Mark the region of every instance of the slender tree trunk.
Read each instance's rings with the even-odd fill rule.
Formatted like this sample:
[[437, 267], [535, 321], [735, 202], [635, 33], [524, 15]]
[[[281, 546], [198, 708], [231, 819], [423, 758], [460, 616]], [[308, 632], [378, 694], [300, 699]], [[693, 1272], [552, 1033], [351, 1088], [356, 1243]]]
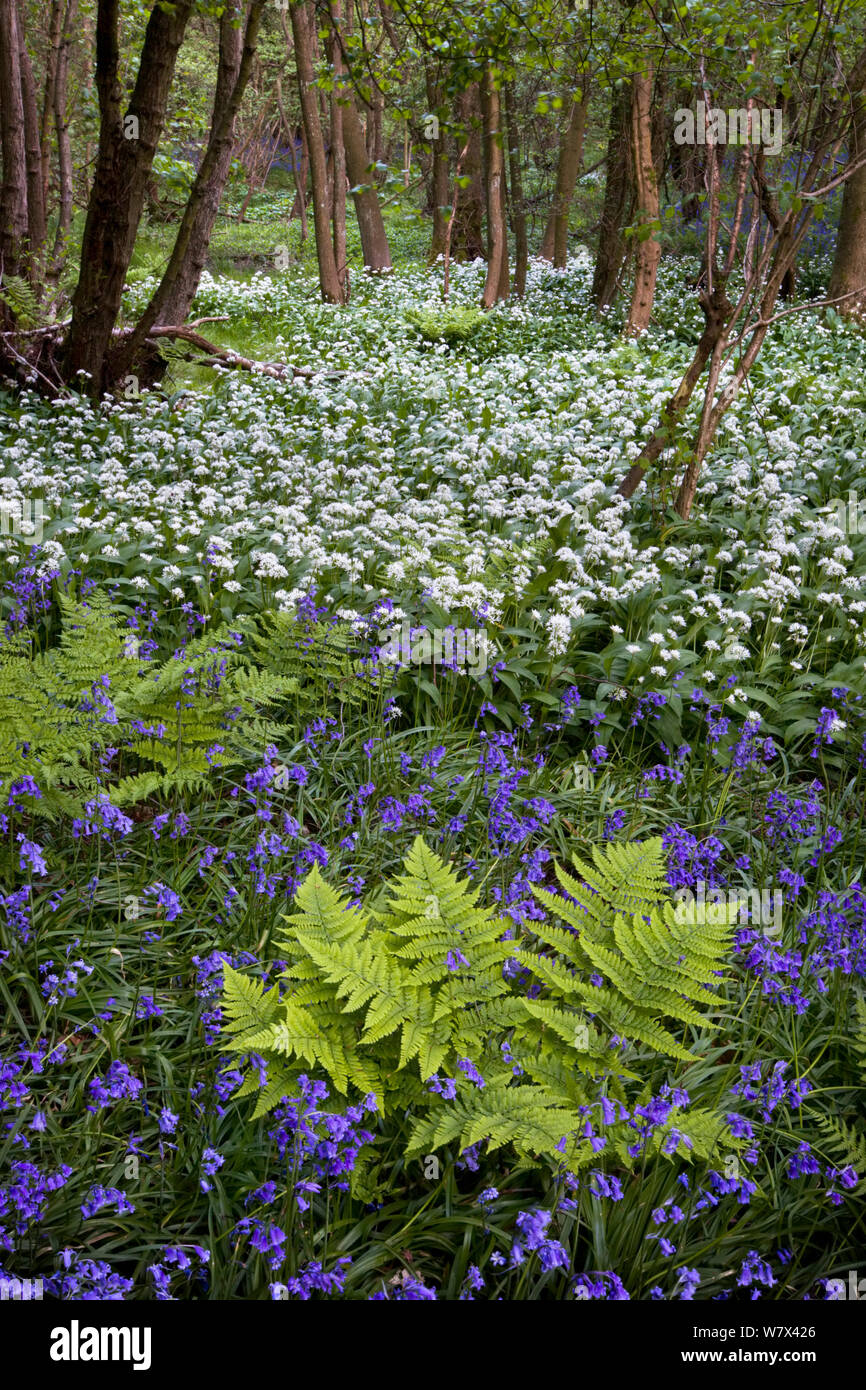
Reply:
[[723, 283], [718, 282], [712, 295], [702, 294], [699, 299], [705, 318], [705, 328], [694, 353], [693, 358], [677, 389], [662, 408], [659, 425], [623, 479], [618, 489], [621, 495], [630, 498], [640, 483], [648, 468], [658, 460], [662, 453], [674, 443], [676, 432], [704, 369], [724, 333], [732, 308]]
[[[763, 144], [759, 144], [755, 153], [754, 174], [760, 202], [760, 208], [766, 217], [774, 234], [778, 233], [783, 221], [782, 215], [768, 185], [764, 171], [766, 154]], [[786, 272], [781, 289], [782, 298], [787, 299], [793, 297], [796, 283], [796, 265], [792, 264]]]
[[36, 88], [22, 24], [19, 24], [20, 64], [22, 98], [25, 128], [28, 229], [28, 239], [34, 267], [34, 280], [41, 280], [40, 268], [43, 259], [46, 231], [46, 220], [42, 170], [42, 154], [40, 134], [40, 120], [37, 102]]
[[166, 106], [179, 48], [192, 10], [191, 0], [177, 0], [171, 12], [154, 6], [147, 25], [136, 82], [126, 115], [122, 111], [119, 39], [119, 0], [99, 0], [96, 33], [97, 55], [96, 74], [100, 108], [100, 131], [98, 160], [85, 223], [79, 279], [73, 298], [72, 322], [63, 352], [65, 376], [69, 379], [84, 371], [90, 377], [89, 391], [97, 398], [112, 385], [108, 378], [108, 354], [121, 303], [125, 277], [131, 259], [143, 207], [147, 183], [165, 117]]
[[383, 122], [384, 98], [381, 92], [374, 90], [371, 99], [371, 104], [367, 124], [366, 135], [368, 162], [375, 165], [383, 162], [384, 156], [383, 133]]
[[449, 217], [449, 198], [450, 176], [448, 146], [444, 128], [445, 110], [441, 91], [428, 64], [426, 72], [426, 87], [429, 112], [439, 121], [438, 137], [431, 141], [432, 156], [430, 200], [432, 204], [433, 228], [428, 263], [433, 263], [444, 251], [446, 234]]
[[[631, 120], [632, 150], [636, 197], [643, 232], [659, 220], [659, 197], [657, 173], [653, 158], [652, 139], [652, 105], [653, 71], [651, 65], [645, 73], [636, 73], [632, 79]], [[636, 249], [636, 274], [632, 300], [625, 331], [627, 335], [639, 335], [648, 328], [652, 312], [661, 247], [655, 228], [638, 238]]]
[[248, 84], [256, 51], [265, 0], [253, 0], [246, 17], [246, 25], [231, 22], [243, 18], [244, 0], [230, 0], [220, 20], [220, 51], [212, 117], [208, 142], [187, 201], [170, 260], [155, 296], [157, 313], [154, 322], [165, 324], [182, 324], [187, 318], [197, 291], [234, 153], [237, 116]]
[[450, 214], [446, 228], [445, 241], [443, 252], [443, 302], [447, 304], [449, 299], [451, 245], [457, 210], [461, 176], [464, 162], [468, 154], [470, 141], [468, 140], [458, 155], [455, 169], [454, 188]]
[[332, 6], [329, 10], [330, 25], [327, 46], [335, 84], [330, 96], [330, 142], [333, 167], [332, 196], [332, 228], [334, 255], [344, 301], [349, 298], [349, 281], [346, 230], [347, 171], [344, 132], [344, 108], [341, 101], [342, 91], [340, 80], [342, 68], [340, 47], [336, 37], [337, 22]]
[[[749, 375], [760, 353], [786, 280], [790, 276], [815, 210], [810, 207], [798, 228], [795, 215], [790, 212], [785, 215], [777, 235], [769, 273], [766, 264], [758, 264], [753, 283], [747, 286], [729, 321], [723, 325], [722, 334], [714, 349], [699, 427], [690, 447], [690, 457], [675, 503], [676, 510], [685, 521], [689, 519], [701, 469], [722, 420]], [[717, 397], [716, 390], [724, 363], [723, 356], [736, 318], [751, 297], [756, 297], [763, 284], [759, 306], [754, 312], [742, 335], [747, 341], [741, 348], [734, 370]], [[866, 50], [856, 64], [862, 76], [866, 68]]]
[[59, 55], [64, 27], [65, 0], [52, 0], [48, 32], [40, 129], [40, 154], [42, 170], [42, 193], [44, 206], [48, 207], [51, 167], [51, 132], [55, 117], [55, 87]]
[[[866, 162], [845, 183], [833, 266], [828, 293], [830, 299], [846, 297], [837, 307], [840, 314], [857, 319], [866, 319]], [[859, 93], [853, 100], [854, 116], [849, 152], [849, 161], [866, 160], [866, 93]]]
[[528, 243], [527, 224], [520, 158], [519, 135], [513, 83], [508, 83], [504, 90], [508, 139], [509, 167], [511, 195], [512, 222], [515, 238], [516, 258], [514, 293], [520, 298], [524, 297], [528, 262]]
[[300, 103], [310, 161], [314, 229], [318, 263], [321, 295], [324, 301], [339, 304], [344, 302], [343, 288], [334, 254], [330, 224], [331, 205], [329, 197], [327, 163], [317, 96], [314, 86], [315, 22], [309, 0], [301, 0], [291, 6], [290, 12], [295, 50]]
[[[153, 324], [184, 324], [195, 298], [231, 162], [235, 139], [235, 122], [251, 72], [265, 0], [253, 0], [243, 26], [243, 0], [229, 0], [220, 20], [220, 46], [213, 110], [208, 141], [185, 206], [170, 259], [159, 285], [115, 364], [116, 376], [123, 377], [136, 363], [137, 355]], [[150, 361], [145, 367], [152, 379], [154, 362]]]
[[490, 250], [487, 275], [482, 298], [482, 307], [489, 309], [496, 302], [508, 296], [508, 250], [503, 202], [504, 182], [504, 161], [500, 94], [494, 85], [489, 65], [485, 71], [481, 86], [481, 97], [487, 159], [486, 197], [489, 244]]
[[63, 268], [73, 217], [73, 172], [68, 111], [68, 69], [73, 27], [76, 21], [78, 0], [67, 0], [62, 33], [56, 59], [56, 66], [52, 84], [53, 116], [57, 142], [59, 207], [51, 265], [48, 275], [49, 282], [56, 286]]
[[[20, 33], [17, 3], [0, 4], [0, 130], [3, 175], [0, 187], [0, 273], [5, 278], [28, 274], [28, 223], [25, 119], [20, 66]], [[11, 322], [11, 314], [7, 306], [0, 302], [0, 315], [5, 326]]]
[[333, 180], [334, 152], [333, 143], [330, 136], [330, 108], [329, 101], [325, 93], [319, 89], [319, 114], [326, 154], [326, 190], [329, 219], [333, 216]]
[[342, 117], [347, 173], [352, 189], [353, 200], [361, 238], [364, 268], [371, 273], [385, 273], [392, 269], [391, 256], [377, 191], [372, 181], [362, 128], [354, 100], [350, 99], [342, 108]]
[[611, 107], [605, 190], [592, 290], [593, 300], [599, 309], [605, 308], [613, 301], [626, 252], [626, 246], [623, 232], [629, 205], [630, 192], [628, 123], [630, 106], [628, 88], [624, 85], [614, 90]]
[[579, 100], [573, 101], [568, 125], [560, 140], [556, 185], [553, 203], [546, 227], [539, 254], [558, 268], [564, 268], [567, 260], [567, 238], [570, 209], [582, 160], [589, 97], [585, 85]]
[[300, 247], [304, 246], [307, 236], [306, 195], [307, 172], [306, 147], [303, 137], [303, 126], [300, 127], [301, 159], [299, 169], [297, 148], [299, 137], [299, 130], [295, 123], [289, 119], [283, 103], [283, 98], [281, 77], [277, 74], [275, 82], [275, 95], [284, 134], [291, 146], [291, 170], [296, 193], [289, 215], [290, 222], [296, 216], [300, 216]]
[[504, 126], [504, 109], [502, 99], [500, 94], [500, 135], [499, 139], [501, 163], [500, 196], [500, 208], [503, 248], [500, 264], [500, 270], [497, 299], [503, 300], [510, 296], [510, 267], [508, 238], [509, 214], [509, 207], [507, 177], [506, 138]]
[[297, 138], [293, 137], [293, 160], [292, 171], [296, 189], [296, 193], [290, 214], [290, 220], [299, 215], [301, 223], [300, 234], [300, 245], [304, 246], [308, 235], [307, 204], [308, 200], [309, 158], [305, 132], [302, 122], [298, 129], [301, 147], [299, 157], [297, 150]]
[[[89, 90], [93, 87], [95, 78], [96, 18], [92, 5], [85, 5], [80, 14], [80, 80], [83, 89]], [[92, 173], [95, 163], [94, 144], [89, 125], [84, 140], [84, 163], [82, 168], [76, 172], [80, 203], [85, 204], [89, 201], [90, 190], [92, 186]]]
[[[703, 147], [695, 144], [677, 144], [673, 137], [673, 126], [671, 125], [668, 140], [671, 168], [674, 180], [681, 196], [681, 215], [686, 222], [696, 222], [700, 209], [699, 193], [703, 185], [704, 174], [703, 165]], [[683, 83], [676, 88], [675, 99], [679, 109], [693, 109], [697, 98], [695, 86]]]
[[[782, 217], [756, 263], [736, 306], [731, 306], [725, 291], [726, 279], [735, 258], [730, 251], [723, 272], [715, 266], [718, 234], [717, 151], [712, 143], [707, 146], [711, 188], [705, 259], [708, 289], [700, 298], [707, 325], [690, 366], [677, 391], [662, 411], [661, 424], [621, 482], [619, 492], [630, 498], [650, 465], [674, 440], [674, 435], [708, 359], [710, 366], [699, 427], [689, 449], [689, 459], [674, 506], [683, 519], [690, 517], [701, 467], [723, 418], [753, 368], [770, 327], [783, 284], [791, 272], [814, 215], [814, 204], [807, 207], [804, 217], [791, 209]], [[819, 142], [801, 188], [813, 193], [822, 167], [834, 167], [842, 137], [834, 143], [832, 138]], [[717, 397], [716, 393], [733, 329], [743, 315], [744, 324], [733, 346], [738, 353], [733, 371]], [[851, 74], [862, 86], [866, 73], [866, 49], [858, 59]], [[836, 120], [845, 102], [841, 97], [832, 112]], [[745, 200], [745, 185], [743, 181], [738, 204]], [[760, 185], [759, 153], [756, 162], [756, 177]], [[735, 226], [742, 212], [739, 205], [734, 218]], [[854, 81], [849, 79], [848, 90], [856, 90]]]

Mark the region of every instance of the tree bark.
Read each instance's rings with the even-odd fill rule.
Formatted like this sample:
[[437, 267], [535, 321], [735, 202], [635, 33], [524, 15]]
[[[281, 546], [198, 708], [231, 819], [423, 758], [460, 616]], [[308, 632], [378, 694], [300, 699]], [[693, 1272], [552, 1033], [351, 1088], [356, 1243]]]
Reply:
[[629, 206], [631, 187], [628, 156], [629, 152], [628, 123], [630, 106], [628, 89], [624, 85], [614, 89], [611, 106], [605, 189], [592, 291], [593, 300], [599, 309], [605, 308], [613, 301], [626, 252], [626, 246], [623, 231]]
[[54, 285], [59, 280], [65, 260], [73, 213], [73, 172], [68, 111], [68, 80], [69, 52], [77, 11], [77, 0], [67, 0], [62, 33], [57, 53], [51, 93], [58, 154], [58, 188], [59, 198], [58, 217], [48, 281]]
[[[300, 245], [302, 249], [307, 237], [306, 190], [308, 171], [308, 164], [302, 125], [298, 126], [289, 118], [284, 107], [281, 77], [277, 74], [275, 82], [275, 96], [285, 137], [291, 143], [291, 170], [296, 193], [289, 215], [289, 222], [299, 215], [301, 221], [300, 236]], [[297, 147], [300, 140], [301, 152], [299, 163]]]
[[38, 278], [43, 255], [46, 232], [46, 220], [43, 184], [42, 155], [40, 132], [40, 122], [35, 83], [22, 25], [19, 29], [21, 86], [25, 129], [28, 230], [28, 239], [34, 264], [34, 276]]
[[374, 90], [371, 99], [371, 104], [367, 124], [366, 138], [368, 159], [374, 165], [381, 163], [384, 159], [383, 128], [384, 97], [381, 92]]
[[300, 219], [300, 246], [304, 247], [308, 234], [307, 205], [308, 201], [309, 159], [305, 133], [302, 122], [298, 128], [301, 147], [299, 158], [297, 151], [297, 140], [293, 129], [293, 166], [292, 171], [296, 189], [295, 199], [290, 212], [290, 221], [297, 215]]
[[495, 302], [508, 297], [508, 251], [503, 201], [504, 163], [500, 92], [495, 88], [489, 66], [485, 70], [481, 85], [481, 98], [486, 150], [486, 197], [489, 249], [488, 270], [482, 298], [482, 307], [489, 309]]
[[631, 116], [632, 157], [638, 214], [642, 224], [636, 245], [636, 269], [633, 295], [625, 331], [627, 335], [637, 336], [648, 328], [652, 312], [658, 268], [661, 257], [661, 247], [654, 224], [659, 221], [659, 194], [657, 173], [653, 158], [652, 139], [652, 108], [653, 70], [651, 64], [645, 73], [636, 73], [632, 79]]
[[441, 91], [428, 64], [425, 75], [428, 106], [429, 112], [439, 120], [438, 137], [431, 141], [432, 156], [430, 200], [432, 204], [433, 226], [430, 250], [428, 254], [428, 263], [432, 263], [444, 253], [449, 214], [450, 165], [447, 138], [444, 128], [445, 110]]
[[[837, 310], [842, 315], [862, 320], [866, 318], [866, 162], [845, 182], [834, 260], [827, 297], [833, 299], [845, 297]], [[866, 160], [866, 93], [861, 92], [853, 98], [853, 122], [849, 152], [849, 161]]]
[[350, 99], [342, 108], [343, 134], [347, 169], [361, 240], [365, 271], [376, 274], [389, 272], [392, 268], [390, 251], [377, 191], [372, 179], [363, 132], [354, 99]]
[[[0, 90], [2, 94], [0, 105], [0, 139], [3, 175], [0, 187], [0, 272], [4, 279], [28, 274], [28, 225], [25, 118], [20, 66], [20, 31], [17, 1], [0, 4]], [[12, 319], [11, 311], [0, 301], [0, 312], [4, 326], [8, 326]]]
[[324, 301], [339, 304], [344, 302], [343, 287], [339, 276], [330, 233], [331, 208], [329, 194], [327, 164], [316, 90], [314, 84], [315, 22], [309, 0], [301, 0], [291, 6], [290, 14], [295, 51], [300, 104], [310, 162], [314, 229], [321, 295]]
[[561, 137], [558, 157], [556, 185], [553, 202], [540, 249], [541, 257], [552, 262], [555, 267], [564, 268], [567, 261], [567, 238], [570, 209], [582, 161], [588, 105], [588, 92], [584, 86], [579, 100], [573, 100], [568, 125]]
[[659, 425], [621, 482], [617, 491], [628, 499], [633, 495], [647, 470], [673, 442], [676, 430], [681, 421], [706, 364], [724, 333], [732, 308], [725, 292], [725, 285], [718, 281], [712, 295], [701, 294], [700, 302], [705, 318], [705, 327], [690, 364], [679, 385], [662, 409]]
[[482, 229], [483, 218], [482, 207], [481, 140], [479, 125], [479, 86], [475, 82], [462, 95], [460, 103], [460, 122], [467, 133], [467, 147], [462, 163], [462, 176], [468, 180], [466, 188], [458, 185], [456, 211], [453, 221], [450, 247], [455, 259], [473, 260], [485, 257], [485, 242]]
[[55, 105], [55, 87], [59, 55], [64, 27], [64, 0], [52, 0], [45, 61], [45, 76], [43, 92], [43, 101], [40, 124], [40, 150], [42, 170], [43, 202], [47, 208], [50, 182], [51, 160], [50, 135], [54, 121]]
[[[696, 222], [700, 210], [699, 195], [704, 183], [704, 172], [703, 147], [696, 144], [678, 144], [673, 138], [673, 118], [668, 123], [667, 138], [670, 166], [674, 181], [681, 196], [681, 216], [685, 222]], [[680, 82], [675, 89], [674, 98], [677, 109], [693, 110], [698, 97], [698, 90], [693, 83]]]
[[119, 313], [126, 273], [131, 259], [143, 207], [147, 182], [165, 118], [167, 101], [180, 45], [193, 7], [190, 0], [177, 0], [171, 12], [155, 5], [148, 20], [136, 81], [125, 119], [121, 110], [123, 90], [120, 77], [119, 0], [99, 0], [96, 27], [96, 77], [100, 111], [99, 153], [84, 229], [79, 279], [72, 301], [72, 321], [63, 352], [64, 373], [69, 380], [81, 372], [89, 374], [89, 391], [96, 399], [110, 386], [108, 361], [112, 332]]
[[517, 297], [522, 298], [525, 292], [528, 258], [528, 238], [520, 156], [518, 124], [513, 83], [508, 83], [504, 89], [508, 143], [512, 222], [515, 238], [516, 259], [514, 288]]
[[221, 17], [219, 56], [212, 117], [208, 142], [185, 206], [169, 262], [159, 284], [129, 340], [115, 360], [115, 374], [122, 378], [130, 369], [153, 324], [182, 324], [187, 318], [197, 291], [233, 155], [236, 119], [251, 72], [265, 0], [253, 0], [246, 15], [246, 25], [236, 23], [243, 17], [244, 0], [229, 0]]
[[330, 28], [327, 42], [328, 54], [335, 84], [330, 96], [329, 110], [330, 124], [330, 151], [333, 169], [332, 190], [332, 228], [334, 257], [344, 302], [348, 299], [349, 282], [346, 231], [347, 166], [344, 133], [344, 108], [341, 102], [341, 54], [336, 35], [336, 19], [333, 8], [329, 7]]

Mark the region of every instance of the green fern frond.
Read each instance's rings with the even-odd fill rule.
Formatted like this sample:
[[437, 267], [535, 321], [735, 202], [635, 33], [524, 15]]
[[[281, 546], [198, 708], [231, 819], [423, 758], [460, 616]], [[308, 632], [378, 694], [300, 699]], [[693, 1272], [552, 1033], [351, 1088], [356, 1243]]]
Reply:
[[[535, 894], [567, 927], [534, 921], [531, 927], [542, 950], [511, 941], [511, 922], [479, 904], [480, 895], [418, 838], [407, 853], [400, 873], [375, 894], [377, 909], [355, 907], [314, 868], [303, 882], [277, 936], [285, 959], [285, 994], [265, 1020], [250, 1010], [262, 1008], [259, 990], [241, 996], [228, 975], [234, 1011], [225, 1050], [261, 1053], [270, 1067], [293, 1063], [319, 1072], [344, 1096], [350, 1089], [375, 1094], [379, 1107], [411, 1112], [413, 1126], [408, 1153], [427, 1152], [458, 1141], [464, 1147], [484, 1141], [491, 1150], [509, 1144], [521, 1158], [582, 1166], [593, 1159], [592, 1146], [584, 1136], [587, 1097], [602, 1085], [613, 1096], [636, 1077], [626, 1064], [629, 1046], [692, 1062], [682, 1029], [703, 1026], [710, 997], [703, 985], [715, 982], [731, 929], [670, 920], [658, 839], [635, 848], [598, 851], [588, 869], [597, 889], [560, 874], [572, 897], [590, 900], [591, 912], [541, 889]], [[708, 1153], [724, 1128], [723, 1117], [690, 1112], [681, 1119], [674, 1110], [667, 1128], [658, 1125], [653, 1151]], [[539, 998], [526, 998], [525, 987], [502, 972], [511, 957], [531, 969], [543, 987]], [[627, 1154], [635, 1133], [624, 1121], [606, 1128], [614, 1152]], [[448, 1101], [430, 1079], [441, 1072], [457, 1091]], [[637, 901], [642, 911], [627, 914], [622, 908]]]
[[860, 1175], [866, 1170], [866, 1132], [847, 1124], [844, 1120], [828, 1116], [821, 1116], [819, 1120], [820, 1127], [826, 1141], [834, 1152], [840, 1166], [853, 1166]]

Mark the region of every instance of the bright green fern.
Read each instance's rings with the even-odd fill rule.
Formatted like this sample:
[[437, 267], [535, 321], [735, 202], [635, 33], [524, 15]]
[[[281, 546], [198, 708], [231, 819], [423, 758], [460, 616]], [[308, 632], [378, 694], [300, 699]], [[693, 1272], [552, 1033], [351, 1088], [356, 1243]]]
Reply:
[[254, 750], [259, 758], [267, 742], [277, 739], [282, 731], [265, 714], [300, 688], [296, 679], [259, 668], [230, 630], [224, 627], [190, 643], [181, 655], [162, 662], [140, 659], [121, 616], [101, 593], [91, 592], [86, 603], [59, 595], [62, 626], [59, 644], [34, 655], [26, 633], [0, 641], [0, 781], [6, 784], [30, 773], [44, 794], [33, 808], [38, 815], [79, 811], [83, 802], [107, 790], [109, 778], [99, 760], [109, 745], [118, 749], [119, 780], [110, 782], [111, 800], [120, 807], [180, 788], [194, 791], [205, 786], [213, 766], [232, 761]]
[[[596, 1160], [585, 1115], [597, 1115], [602, 1093], [614, 1108], [604, 1132], [609, 1146], [629, 1166], [636, 1135], [625, 1106], [627, 1083], [638, 1079], [630, 1066], [646, 1052], [690, 1060], [685, 1030], [702, 1028], [730, 937], [731, 926], [679, 924], [664, 883], [661, 840], [595, 852], [593, 866], [578, 864], [584, 883], [558, 869], [560, 882], [576, 903], [539, 889], [537, 896], [566, 926], [532, 923], [535, 944], [512, 941], [513, 923], [479, 904], [479, 893], [417, 838], [380, 906], [353, 906], [313, 869], [301, 886], [276, 943], [287, 964], [281, 979], [282, 997], [226, 967], [225, 1006], [231, 1038], [223, 1049], [242, 1058], [257, 1053], [267, 1061], [267, 1080], [263, 1087], [253, 1067], [241, 1094], [259, 1094], [254, 1116], [261, 1116], [292, 1092], [301, 1071], [322, 1075], [342, 1095], [374, 1093], [380, 1112], [408, 1112], [412, 1125], [405, 1152], [411, 1157], [456, 1142], [462, 1148], [484, 1141], [493, 1149], [510, 1143], [523, 1158], [565, 1161], [573, 1169]], [[646, 1141], [646, 1151], [709, 1156], [724, 1130], [724, 1121], [713, 1113], [671, 1107]], [[517, 963], [535, 978], [531, 999]], [[635, 1101], [651, 1099], [645, 1087]]]

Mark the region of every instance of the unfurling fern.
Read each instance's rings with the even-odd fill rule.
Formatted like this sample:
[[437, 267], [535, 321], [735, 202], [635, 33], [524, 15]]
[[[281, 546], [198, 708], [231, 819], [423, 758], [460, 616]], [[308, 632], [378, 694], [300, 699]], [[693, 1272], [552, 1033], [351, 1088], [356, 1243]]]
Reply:
[[[353, 906], [313, 869], [297, 892], [294, 910], [277, 936], [285, 964], [282, 999], [227, 969], [224, 991], [232, 1036], [223, 1049], [241, 1057], [257, 1054], [267, 1060], [267, 1081], [262, 1089], [254, 1067], [242, 1094], [259, 1092], [256, 1117], [290, 1094], [301, 1071], [319, 1072], [342, 1094], [374, 1094], [381, 1113], [410, 1112], [413, 1123], [406, 1150], [409, 1157], [454, 1141], [465, 1147], [485, 1140], [492, 1149], [510, 1143], [523, 1158], [564, 1161], [573, 1169], [595, 1160], [597, 1131], [587, 1124], [606, 1096], [604, 1141], [625, 1163], [632, 1164], [636, 1134], [625, 1105], [626, 1085], [637, 1078], [627, 1065], [641, 1050], [690, 1059], [681, 1030], [704, 1024], [697, 1002], [709, 1003], [731, 927], [679, 924], [664, 883], [661, 841], [595, 853], [593, 866], [579, 865], [585, 884], [559, 870], [560, 881], [575, 902], [539, 891], [537, 896], [567, 924], [565, 928], [533, 922], [536, 946], [512, 941], [513, 923], [479, 904], [479, 893], [417, 838], [380, 908]], [[641, 1152], [709, 1156], [725, 1128], [720, 1116], [669, 1104], [662, 1122], [647, 1127]], [[532, 972], [541, 992], [528, 999], [517, 962]], [[651, 1100], [645, 1089], [635, 1103]]]

